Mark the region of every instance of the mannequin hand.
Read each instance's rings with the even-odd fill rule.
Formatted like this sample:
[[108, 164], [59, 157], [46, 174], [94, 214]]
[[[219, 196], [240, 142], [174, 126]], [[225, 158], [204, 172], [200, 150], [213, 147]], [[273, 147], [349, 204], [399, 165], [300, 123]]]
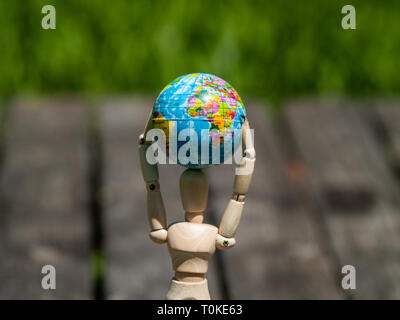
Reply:
[[235, 238], [227, 238], [219, 234], [217, 234], [216, 239], [216, 246], [218, 249], [223, 250], [231, 248], [236, 244], [236, 242]]
[[152, 241], [156, 242], [154, 243], [162, 244], [166, 242], [167, 242], [167, 238], [168, 232], [166, 229], [158, 229], [160, 230], [155, 230], [150, 232], [149, 235]]

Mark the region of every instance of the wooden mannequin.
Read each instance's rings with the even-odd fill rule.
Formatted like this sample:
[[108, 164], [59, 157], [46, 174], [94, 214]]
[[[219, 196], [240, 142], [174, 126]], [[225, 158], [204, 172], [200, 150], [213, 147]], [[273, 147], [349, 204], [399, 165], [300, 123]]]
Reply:
[[157, 165], [150, 165], [146, 160], [146, 151], [151, 143], [145, 140], [145, 135], [152, 125], [150, 116], [143, 133], [139, 138], [139, 150], [141, 167], [147, 191], [147, 211], [150, 227], [150, 238], [158, 244], [167, 243], [175, 275], [171, 282], [167, 295], [168, 300], [210, 300], [207, 282], [205, 277], [208, 267], [208, 262], [214, 253], [216, 248], [221, 249], [227, 249], [233, 247], [236, 242], [234, 236], [242, 214], [244, 202], [252, 177], [255, 161], [255, 151], [247, 118], [242, 127], [242, 138], [243, 158], [239, 168], [243, 170], [235, 175], [233, 190], [233, 195], [227, 206], [218, 229], [214, 225], [203, 224], [203, 214], [207, 206], [208, 192], [208, 186], [207, 177], [201, 169], [188, 169], [183, 172], [180, 179], [180, 191], [183, 207], [185, 211], [185, 222], [171, 223], [167, 229], [165, 208], [160, 191], [158, 169]]

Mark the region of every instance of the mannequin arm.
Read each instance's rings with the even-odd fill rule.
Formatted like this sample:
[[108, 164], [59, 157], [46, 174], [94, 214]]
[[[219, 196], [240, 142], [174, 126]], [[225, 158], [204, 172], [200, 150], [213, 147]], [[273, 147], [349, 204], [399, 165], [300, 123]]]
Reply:
[[149, 235], [152, 240], [157, 243], [164, 243], [167, 241], [166, 216], [164, 204], [160, 190], [158, 168], [157, 164], [152, 165], [147, 162], [146, 155], [147, 150], [151, 143], [152, 142], [146, 141], [146, 134], [152, 128], [151, 117], [151, 112], [145, 128], [144, 133], [139, 136], [139, 149], [140, 165], [143, 177], [146, 184], [147, 196], [147, 211], [148, 219], [151, 231]]
[[216, 242], [219, 249], [225, 249], [233, 247], [236, 243], [234, 236], [240, 221], [241, 215], [243, 210], [244, 202], [252, 177], [256, 158], [255, 155], [255, 151], [248, 120], [246, 119], [242, 127], [242, 142], [243, 158], [239, 166], [236, 170], [235, 175], [232, 198], [226, 208], [220, 224]]

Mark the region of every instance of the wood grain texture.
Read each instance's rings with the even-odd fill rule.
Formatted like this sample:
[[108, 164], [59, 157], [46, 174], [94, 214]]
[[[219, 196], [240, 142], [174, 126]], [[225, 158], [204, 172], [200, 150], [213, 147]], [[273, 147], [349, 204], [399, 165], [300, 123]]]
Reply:
[[238, 226], [239, 226], [240, 221], [243, 210], [243, 202], [239, 202], [235, 200], [231, 199], [221, 219], [219, 227], [219, 231], [218, 233], [224, 237], [230, 238], [234, 237]]
[[174, 279], [171, 282], [167, 295], [167, 300], [210, 300], [210, 296], [208, 288], [208, 282], [206, 278], [201, 281], [193, 282], [188, 282], [178, 281]]
[[[103, 148], [104, 180], [104, 204], [106, 247], [106, 282], [107, 297], [113, 299], [164, 299], [168, 290], [171, 279], [174, 273], [166, 244], [159, 245], [152, 242], [148, 237], [149, 229], [146, 216], [146, 191], [139, 167], [137, 141], [146, 123], [148, 115], [154, 103], [153, 99], [122, 97], [111, 99], [102, 103], [101, 110], [101, 124]], [[167, 223], [178, 221], [184, 221], [184, 211], [181, 204], [179, 186], [179, 177], [185, 168], [175, 165], [160, 165], [159, 170], [161, 191], [164, 199], [167, 216]], [[216, 278], [215, 263], [211, 260], [207, 277], [211, 296], [215, 299], [221, 297]]]
[[218, 229], [214, 226], [207, 224], [203, 224], [187, 222], [180, 222], [170, 226], [168, 230], [168, 247], [172, 261], [174, 271], [202, 275], [207, 273], [208, 267], [208, 262], [213, 255], [216, 249], [216, 237]]
[[209, 189], [208, 184], [208, 179], [206, 174], [201, 170], [186, 169], [182, 174], [179, 181], [180, 189], [180, 194], [182, 202], [182, 206], [186, 213], [203, 213], [207, 206]]
[[392, 299], [400, 297], [400, 223], [397, 187], [385, 160], [383, 151], [371, 128], [357, 109], [355, 103], [336, 100], [313, 100], [309, 101], [297, 101], [289, 104], [286, 113], [286, 118], [291, 128], [293, 135], [301, 154], [305, 160], [307, 173], [313, 196], [323, 215], [332, 244], [341, 265], [354, 265], [357, 273], [357, 290], [347, 291], [351, 297], [361, 299]]
[[[252, 182], [244, 206], [243, 215], [235, 236], [236, 246], [222, 253], [225, 264], [226, 279], [231, 298], [236, 299], [317, 299], [330, 298], [334, 299], [342, 297], [335, 280], [330, 257], [321, 244], [318, 222], [301, 203], [297, 201], [295, 191], [286, 174], [286, 166], [281, 143], [267, 115], [265, 106], [255, 103], [249, 103], [247, 109], [250, 125], [254, 130], [257, 159]], [[210, 180], [210, 194], [212, 206], [209, 210], [215, 213], [219, 222], [231, 197], [234, 177], [234, 165], [223, 165], [208, 169]]]
[[[91, 297], [90, 272], [89, 231], [87, 157], [85, 142], [85, 108], [79, 100], [59, 98], [55, 100], [50, 99], [19, 99], [13, 102], [5, 133], [5, 145], [6, 151], [0, 181], [0, 220], [0, 299], [87, 299]], [[43, 290], [41, 286], [42, 275], [41, 270], [46, 263], [56, 267], [56, 290]]]
[[[283, 299], [400, 298], [400, 194], [398, 176], [400, 165], [400, 107], [398, 102], [384, 99], [371, 102], [373, 109], [362, 109], [360, 103], [335, 100], [298, 100], [288, 103], [283, 119], [294, 146], [282, 134], [282, 128], [267, 113], [264, 105], [252, 102], [247, 105], [250, 126], [255, 129], [256, 164], [253, 177], [235, 237], [237, 243], [233, 248], [215, 252], [211, 259], [207, 275], [211, 298], [218, 299], [226, 295], [235, 299]], [[4, 156], [0, 173], [0, 299], [93, 299], [90, 266], [90, 239], [93, 228], [89, 220], [89, 176], [85, 102], [72, 97], [30, 98], [11, 100], [7, 122], [1, 122], [4, 109], [0, 109], [0, 123], [4, 123], [4, 139], [0, 138], [0, 152], [4, 143]], [[110, 97], [100, 101], [100, 123], [102, 150], [102, 194], [104, 217], [102, 221], [104, 230], [106, 299], [164, 299], [174, 273], [167, 245], [157, 245], [149, 239], [149, 227], [146, 215], [146, 187], [140, 171], [137, 136], [142, 132], [154, 101], [148, 98], [134, 97]], [[232, 196], [235, 165], [222, 165], [204, 170], [209, 180], [209, 200], [204, 215], [204, 223], [211, 223], [217, 227]], [[185, 168], [175, 165], [161, 165], [159, 169], [161, 190], [165, 204], [168, 224], [186, 219], [180, 198], [179, 179]], [[357, 273], [357, 290], [345, 291], [340, 288], [342, 274], [340, 267], [346, 264], [355, 265]], [[41, 268], [46, 264], [55, 265], [57, 272], [57, 289], [49, 292], [41, 288]], [[201, 217], [194, 213], [189, 218], [196, 221]], [[182, 274], [188, 279], [196, 274]], [[297, 156], [293, 162], [288, 154]], [[232, 219], [233, 230], [237, 220]]]

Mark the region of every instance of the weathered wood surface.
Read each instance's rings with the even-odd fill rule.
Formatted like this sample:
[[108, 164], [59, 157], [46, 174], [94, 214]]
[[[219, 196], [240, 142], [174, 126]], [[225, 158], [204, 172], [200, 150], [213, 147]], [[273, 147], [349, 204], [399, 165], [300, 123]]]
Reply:
[[357, 272], [357, 290], [346, 291], [351, 297], [366, 299], [400, 298], [400, 225], [398, 187], [385, 161], [382, 147], [365, 119], [356, 107], [357, 103], [329, 100], [324, 101], [297, 101], [289, 104], [286, 110], [286, 117], [300, 152], [306, 162], [307, 176], [313, 196], [325, 221], [332, 247], [341, 265], [353, 265]]
[[[103, 161], [104, 171], [104, 192], [105, 200], [104, 204], [106, 249], [106, 285], [108, 297], [112, 299], [164, 299], [166, 295], [173, 272], [170, 259], [166, 245], [159, 245], [152, 242], [148, 236], [149, 230], [146, 212], [146, 198], [145, 185], [140, 171], [137, 145], [139, 136], [143, 130], [153, 103], [151, 99], [112, 99], [103, 103], [101, 107], [101, 123], [104, 157]], [[184, 214], [179, 195], [179, 178], [183, 168], [176, 166], [159, 166], [161, 190], [165, 204], [168, 223], [184, 220]], [[215, 266], [212, 262], [209, 267], [208, 275], [210, 292], [214, 298], [220, 298], [220, 294], [215, 277]]]
[[[232, 299], [337, 299], [341, 297], [330, 258], [321, 243], [319, 225], [304, 205], [300, 203], [286, 173], [285, 159], [277, 135], [266, 113], [265, 107], [258, 104], [250, 103], [247, 108], [250, 125], [254, 130], [254, 137], [256, 152], [256, 165], [251, 186], [246, 200], [241, 222], [235, 237], [237, 242], [235, 247], [224, 252], [225, 270], [227, 274], [228, 288]], [[219, 167], [208, 169], [212, 191], [213, 207], [218, 223], [232, 193], [234, 166], [224, 165]]]
[[[396, 102], [378, 101], [373, 109], [359, 108], [357, 102], [328, 100], [298, 100], [287, 104], [283, 117], [279, 122], [267, 114], [265, 106], [250, 101], [247, 106], [251, 126], [255, 129], [257, 160], [255, 172], [236, 237], [237, 243], [233, 249], [217, 253], [212, 259], [208, 275], [212, 298], [255, 299], [289, 299], [400, 298], [400, 195], [398, 178], [400, 158], [400, 108]], [[0, 174], [0, 298], [77, 299], [93, 298], [94, 281], [93, 252], [98, 249], [104, 258], [105, 299], [164, 299], [173, 272], [166, 246], [153, 243], [149, 238], [146, 214], [145, 186], [139, 168], [137, 142], [154, 100], [144, 97], [103, 97], [90, 103], [98, 106], [99, 125], [92, 127], [100, 137], [100, 163], [87, 159], [94, 137], [87, 134], [88, 118], [84, 100], [56, 97], [43, 99], [18, 99], [12, 102], [2, 141], [5, 147]], [[232, 192], [235, 165], [224, 165], [206, 170], [210, 184], [209, 204], [205, 214], [205, 222], [218, 225]], [[177, 166], [160, 166], [160, 181], [169, 223], [185, 218], [179, 195], [179, 176], [184, 169]], [[49, 292], [41, 288], [41, 267], [46, 264], [55, 265], [57, 272], [57, 289]], [[357, 271], [357, 290], [342, 290], [341, 285], [341, 266], [351, 264]], [[100, 226], [104, 231], [100, 243], [89, 245], [94, 229]], [[100, 176], [94, 180], [90, 173]]]
[[[5, 132], [5, 156], [0, 181], [0, 299], [87, 299], [91, 297], [89, 254], [90, 229], [87, 211], [88, 186], [85, 135], [85, 110], [79, 101], [68, 99], [20, 99], [12, 103], [11, 109]], [[49, 264], [56, 268], [56, 290], [45, 290], [41, 288], [42, 267]]]

